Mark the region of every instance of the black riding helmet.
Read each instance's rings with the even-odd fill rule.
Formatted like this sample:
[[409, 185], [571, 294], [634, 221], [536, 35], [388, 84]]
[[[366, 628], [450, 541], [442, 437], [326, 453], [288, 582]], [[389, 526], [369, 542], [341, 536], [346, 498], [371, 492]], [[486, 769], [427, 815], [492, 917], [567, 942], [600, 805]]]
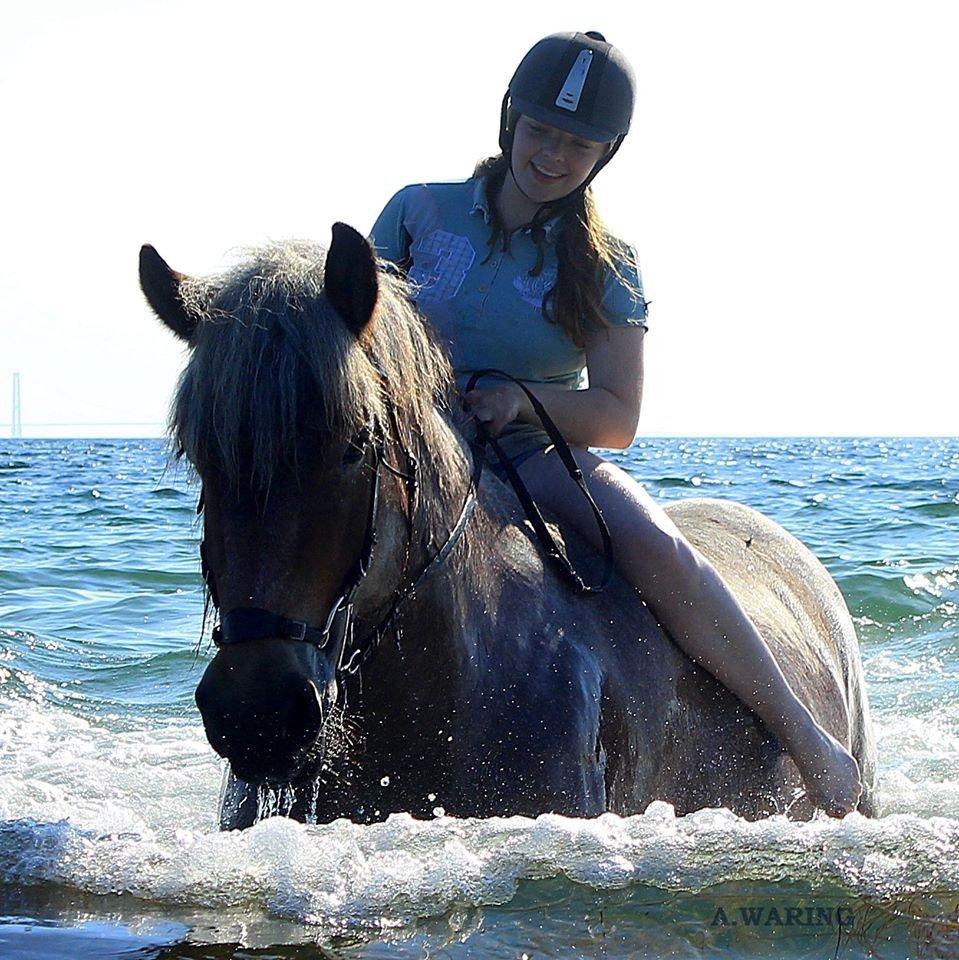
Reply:
[[510, 155], [516, 119], [522, 114], [575, 135], [599, 142], [612, 143], [612, 148], [596, 165], [584, 184], [576, 192], [583, 190], [616, 152], [629, 129], [635, 101], [635, 79], [631, 66], [621, 52], [596, 31], [553, 34], [539, 41], [525, 56], [514, 73], [502, 103], [499, 144], [505, 155]]

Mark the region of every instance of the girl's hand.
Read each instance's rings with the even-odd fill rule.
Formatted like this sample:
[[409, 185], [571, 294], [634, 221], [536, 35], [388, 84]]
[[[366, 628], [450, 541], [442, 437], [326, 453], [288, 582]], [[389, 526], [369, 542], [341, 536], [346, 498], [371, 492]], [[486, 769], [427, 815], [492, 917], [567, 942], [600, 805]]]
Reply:
[[491, 436], [498, 436], [506, 425], [516, 420], [526, 420], [531, 412], [529, 402], [526, 396], [516, 384], [509, 382], [501, 382], [477, 387], [465, 394], [464, 400], [473, 417], [484, 425]]

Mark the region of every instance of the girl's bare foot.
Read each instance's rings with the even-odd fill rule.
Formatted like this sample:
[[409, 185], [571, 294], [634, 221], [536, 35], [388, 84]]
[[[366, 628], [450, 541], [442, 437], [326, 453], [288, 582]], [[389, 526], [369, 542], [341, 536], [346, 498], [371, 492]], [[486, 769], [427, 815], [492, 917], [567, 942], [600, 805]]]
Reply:
[[804, 781], [810, 801], [831, 816], [841, 817], [856, 809], [863, 788], [858, 763], [846, 748], [814, 721], [787, 745]]

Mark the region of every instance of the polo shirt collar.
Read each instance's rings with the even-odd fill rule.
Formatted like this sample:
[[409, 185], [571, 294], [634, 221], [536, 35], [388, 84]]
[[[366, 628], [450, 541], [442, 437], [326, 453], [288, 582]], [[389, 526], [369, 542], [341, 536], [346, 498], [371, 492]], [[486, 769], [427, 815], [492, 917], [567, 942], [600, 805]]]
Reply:
[[482, 214], [486, 224], [491, 224], [491, 214], [486, 195], [486, 178], [482, 177], [476, 177], [472, 196], [473, 204], [469, 214], [474, 215], [478, 213]]
[[[482, 214], [485, 224], [490, 225], [492, 220], [489, 202], [486, 190], [487, 178], [477, 176], [473, 190], [470, 215]], [[559, 219], [558, 215], [549, 219], [543, 224], [544, 238], [549, 241]], [[530, 233], [530, 227], [523, 227], [519, 232], [527, 237]]]

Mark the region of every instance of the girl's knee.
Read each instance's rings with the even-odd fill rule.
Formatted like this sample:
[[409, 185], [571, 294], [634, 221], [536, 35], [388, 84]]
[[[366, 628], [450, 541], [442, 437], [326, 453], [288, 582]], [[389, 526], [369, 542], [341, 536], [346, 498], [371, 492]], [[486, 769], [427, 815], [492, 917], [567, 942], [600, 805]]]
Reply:
[[668, 582], [673, 589], [682, 592], [695, 590], [702, 582], [708, 562], [692, 545], [672, 523], [661, 525], [654, 522], [650, 524], [644, 544], [647, 554], [646, 563], [652, 568], [651, 572], [658, 582]]

